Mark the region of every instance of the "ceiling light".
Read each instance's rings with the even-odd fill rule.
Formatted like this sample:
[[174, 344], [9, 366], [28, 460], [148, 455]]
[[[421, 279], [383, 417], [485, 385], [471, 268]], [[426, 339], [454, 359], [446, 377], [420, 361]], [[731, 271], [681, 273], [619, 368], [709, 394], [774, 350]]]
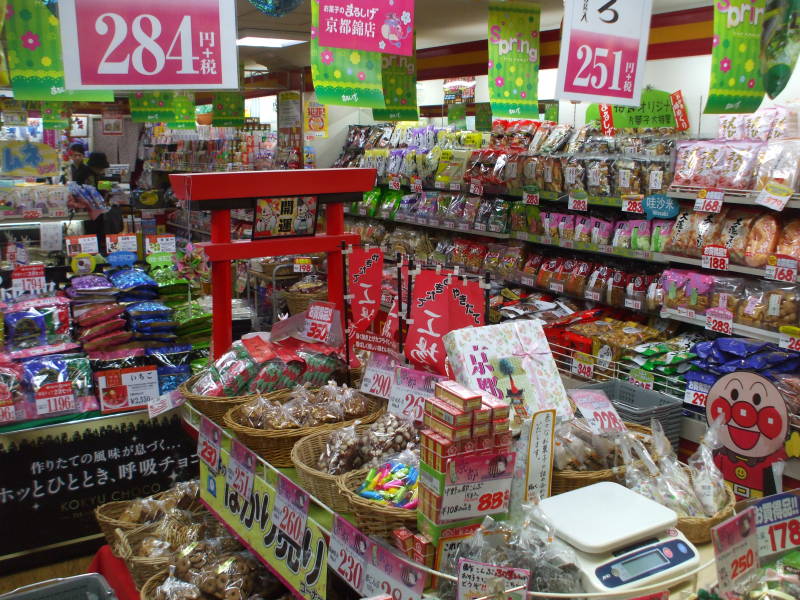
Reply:
[[305, 43], [305, 40], [295, 40], [275, 38], [263, 37], [247, 36], [237, 40], [237, 45], [240, 46], [263, 47], [276, 48], [281, 48], [295, 45]]

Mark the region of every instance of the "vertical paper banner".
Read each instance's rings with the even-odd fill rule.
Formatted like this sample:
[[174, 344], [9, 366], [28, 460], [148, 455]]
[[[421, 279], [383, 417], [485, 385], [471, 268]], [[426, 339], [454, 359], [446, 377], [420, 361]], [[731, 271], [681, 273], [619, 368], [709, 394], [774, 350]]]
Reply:
[[476, 131], [491, 131], [492, 127], [492, 111], [490, 103], [477, 103], [475, 106], [475, 127]]
[[453, 330], [469, 327], [479, 327], [485, 325], [486, 301], [486, 295], [479, 282], [475, 280], [463, 280], [453, 276], [448, 291], [450, 296], [449, 329]]
[[488, 79], [490, 100], [493, 114], [499, 118], [539, 118], [538, 91], [538, 75], [540, 60], [539, 41], [540, 9], [538, 5], [525, 2], [506, 2], [492, 1], [489, 5], [489, 48]]
[[557, 101], [546, 105], [545, 112], [545, 120], [553, 122], [558, 123], [559, 119], [559, 113], [560, 105]]
[[328, 138], [328, 133], [329, 119], [327, 106], [312, 101], [305, 104], [304, 111], [304, 135], [324, 139]]
[[219, 127], [240, 127], [244, 125], [245, 116], [244, 97], [240, 92], [219, 92], [214, 94], [213, 99], [213, 112], [212, 125]]
[[382, 57], [382, 70], [383, 92], [386, 109], [373, 109], [373, 120], [378, 121], [397, 121], [404, 120], [415, 121], [419, 119], [416, 90], [416, 58], [415, 54], [409, 57], [385, 54]]
[[425, 269], [413, 279], [412, 299], [410, 310], [410, 318], [413, 322], [409, 327], [404, 346], [405, 354], [416, 368], [444, 375], [446, 371], [445, 367], [446, 355], [442, 338], [451, 329], [449, 325], [450, 308], [448, 279], [449, 275], [443, 271], [439, 273]]
[[4, 7], [6, 18], [5, 34], [8, 52], [7, 57], [15, 100], [53, 100], [66, 101], [75, 100], [113, 102], [114, 96], [113, 91], [71, 91], [65, 90], [59, 20], [42, 0], [13, 0]]
[[174, 119], [167, 121], [167, 125], [170, 129], [191, 130], [196, 129], [196, 122], [194, 98], [193, 94], [176, 94], [173, 100]]
[[129, 97], [129, 103], [131, 116], [133, 122], [166, 122], [175, 120], [175, 115], [173, 104], [175, 96], [174, 92], [166, 91], [160, 91], [158, 92], [136, 92]]
[[42, 117], [42, 125], [43, 129], [64, 129], [70, 125], [70, 110], [69, 103], [61, 102], [43, 102], [41, 111]]
[[310, 44], [312, 78], [318, 101], [323, 104], [371, 108], [385, 108], [381, 72], [381, 53], [321, 46], [319, 39], [319, 0], [311, 0], [311, 12], [312, 20]]
[[380, 248], [353, 247], [348, 257], [348, 294], [352, 296], [350, 307], [352, 312], [352, 327], [357, 331], [366, 331], [372, 324], [376, 317], [381, 304], [381, 285], [383, 278], [384, 255]]
[[462, 129], [466, 128], [466, 104], [449, 104], [447, 107], [447, 113], [448, 125], [456, 127], [458, 129]]
[[760, 105], [764, 96], [763, 80], [760, 71], [761, 37], [766, 0], [725, 0], [714, 4], [714, 30], [709, 98], [705, 108], [705, 114], [753, 113]]

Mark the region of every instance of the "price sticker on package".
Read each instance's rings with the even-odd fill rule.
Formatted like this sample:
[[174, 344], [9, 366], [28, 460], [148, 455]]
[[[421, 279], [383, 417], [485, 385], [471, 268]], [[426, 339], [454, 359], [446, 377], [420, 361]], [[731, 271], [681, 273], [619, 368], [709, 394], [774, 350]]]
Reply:
[[738, 597], [736, 591], [759, 567], [757, 523], [757, 507], [751, 506], [730, 519], [712, 528], [711, 535], [716, 561], [715, 560], [721, 597], [726, 598]]
[[479, 179], [471, 179], [470, 184], [470, 194], [477, 196], [482, 196], [484, 191], [484, 187], [483, 182]]
[[422, 421], [425, 399], [434, 397], [434, 386], [436, 382], [446, 379], [446, 377], [405, 367], [397, 366], [394, 373], [394, 377], [388, 400], [388, 411], [404, 418], [418, 421]]
[[569, 193], [568, 204], [568, 210], [582, 211], [584, 212], [588, 211], [588, 194], [585, 192], [577, 191]]
[[755, 204], [764, 206], [778, 212], [783, 211], [794, 192], [793, 188], [780, 184], [769, 182], [759, 194], [755, 200]]
[[790, 350], [800, 352], [800, 332], [796, 333], [789, 333], [781, 332], [779, 344], [781, 348]]
[[307, 338], [324, 343], [328, 340], [333, 323], [335, 312], [335, 304], [328, 302], [316, 301], [311, 303], [308, 309], [303, 333]]
[[540, 206], [540, 197], [538, 192], [523, 192], [523, 200], [524, 204], [532, 206]]
[[278, 528], [299, 545], [302, 545], [310, 502], [309, 494], [283, 475], [279, 474], [276, 499], [272, 517], [273, 523], [277, 524]]
[[713, 308], [706, 311], [706, 322], [705, 326], [706, 330], [726, 335], [733, 335], [733, 313], [727, 309], [721, 308]]
[[71, 381], [46, 384], [36, 391], [35, 398], [36, 410], [38, 416], [43, 416], [74, 411], [75, 407], [75, 397]]
[[710, 385], [697, 381], [688, 381], [684, 396], [684, 403], [694, 406], [705, 407], [707, 402], [708, 392], [712, 389]]
[[625, 212], [640, 214], [644, 214], [643, 201], [643, 195], [622, 195], [622, 211]]
[[423, 183], [420, 177], [415, 175], [410, 178], [411, 190], [415, 193], [423, 193]]
[[593, 432], [598, 434], [610, 432], [625, 432], [627, 429], [608, 397], [602, 390], [576, 389], [568, 392], [581, 414], [586, 420]]
[[397, 191], [401, 190], [401, 178], [397, 175], [391, 175], [389, 178], [389, 189]]
[[222, 434], [221, 428], [212, 421], [207, 416], [202, 416], [199, 429], [197, 454], [200, 460], [206, 464], [211, 472], [216, 474], [218, 472], [220, 459], [220, 450]]
[[702, 261], [702, 268], [707, 269], [726, 271], [729, 269], [729, 251], [727, 247], [716, 245], [708, 245], [703, 248]]
[[257, 461], [256, 456], [250, 449], [237, 440], [232, 439], [228, 465], [226, 471], [226, 481], [231, 487], [235, 491], [244, 498], [249, 498], [252, 492]]
[[797, 280], [798, 264], [797, 260], [787, 256], [776, 256], [774, 255], [769, 257], [765, 273], [765, 278], [781, 282], [794, 282]]
[[640, 368], [630, 370], [628, 381], [633, 384], [646, 390], [654, 390], [655, 377], [653, 373]]
[[[523, 600], [527, 596], [524, 590], [527, 590], [531, 572], [525, 569], [493, 565], [464, 558], [460, 558], [458, 564], [458, 600], [473, 600], [477, 598], [494, 597], [501, 597], [505, 600]], [[494, 594], [496, 585], [504, 590], [520, 588], [517, 592], [506, 594]]]
[[694, 210], [698, 212], [716, 213], [720, 213], [722, 209], [724, 201], [724, 191], [712, 188], [700, 190], [695, 201]]
[[373, 543], [370, 539], [345, 519], [335, 514], [328, 550], [328, 565], [354, 590], [363, 596], [363, 592], [365, 571], [364, 566], [369, 556], [369, 552]]
[[99, 247], [96, 235], [82, 235], [80, 236], [67, 236], [66, 239], [67, 256], [75, 256], [79, 254], [99, 254]]
[[757, 513], [758, 553], [760, 558], [771, 556], [796, 548], [800, 547], [800, 497], [796, 491], [770, 496], [759, 501], [755, 506]]
[[360, 390], [363, 392], [383, 398], [388, 399], [390, 394], [394, 377], [397, 361], [390, 355], [378, 352], [372, 352], [365, 368]]
[[307, 257], [296, 257], [293, 262], [293, 272], [298, 273], [311, 273], [313, 270], [313, 263], [311, 258]]
[[419, 600], [423, 594], [426, 577], [424, 572], [419, 569], [409, 560], [399, 557], [390, 550], [377, 543], [373, 543], [369, 549], [369, 553], [364, 581], [363, 595], [367, 597], [388, 596], [394, 600]]
[[580, 352], [575, 352], [573, 355], [571, 370], [572, 374], [588, 379], [593, 379], [595, 362], [594, 358], [590, 355]]

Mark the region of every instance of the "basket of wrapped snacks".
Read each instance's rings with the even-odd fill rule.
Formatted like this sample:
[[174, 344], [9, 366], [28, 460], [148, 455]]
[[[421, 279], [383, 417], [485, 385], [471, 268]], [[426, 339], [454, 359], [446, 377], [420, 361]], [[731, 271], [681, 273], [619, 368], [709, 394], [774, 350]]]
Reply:
[[[552, 481], [552, 496], [605, 481], [617, 481], [624, 477], [626, 466], [617, 452], [614, 439], [609, 436], [598, 436], [591, 431], [584, 420], [577, 419], [556, 426], [554, 445], [554, 463]], [[651, 429], [626, 422], [626, 428], [645, 443], [650, 443]]]
[[315, 433], [327, 432], [354, 424], [357, 419], [362, 423], [373, 423], [385, 410], [385, 401], [332, 382], [315, 389], [306, 385], [275, 392], [230, 409], [224, 417], [224, 425], [235, 433], [236, 437], [257, 454], [276, 467], [293, 467], [291, 456], [292, 447], [302, 438]]
[[291, 458], [303, 487], [308, 490], [318, 499], [336, 512], [345, 512], [349, 510], [349, 503], [339, 490], [337, 482], [338, 476], [355, 471], [366, 474], [369, 469], [380, 466], [386, 459], [404, 450], [417, 447], [419, 438], [418, 433], [412, 422], [403, 420], [391, 413], [384, 413], [372, 424], [352, 425], [331, 431], [325, 431], [306, 436], [296, 443], [291, 452]]
[[393, 530], [403, 528], [415, 530], [417, 521], [418, 489], [417, 485], [418, 467], [418, 458], [413, 451], [406, 451], [375, 468], [351, 472], [337, 478], [337, 485], [341, 494], [346, 500], [359, 530], [368, 535], [390, 538]]
[[293, 315], [301, 313], [307, 310], [312, 302], [317, 301], [324, 301], [328, 300], [328, 289], [326, 283], [320, 280], [314, 275], [309, 275], [282, 292], [290, 314]]
[[162, 597], [159, 593], [159, 589], [170, 576], [169, 571], [164, 569], [149, 578], [141, 588], [140, 590], [140, 600], [155, 600]]

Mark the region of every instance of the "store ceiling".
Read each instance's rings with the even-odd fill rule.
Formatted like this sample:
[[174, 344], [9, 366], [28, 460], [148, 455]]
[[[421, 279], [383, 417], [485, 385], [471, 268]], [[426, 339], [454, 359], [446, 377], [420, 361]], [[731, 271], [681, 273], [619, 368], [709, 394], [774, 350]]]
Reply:
[[[417, 48], [425, 48], [486, 39], [486, 28], [488, 0], [418, 0], [416, 4]], [[309, 1], [305, 0], [298, 9], [281, 18], [266, 17], [247, 0], [237, 0], [238, 27], [240, 36], [256, 36], [308, 40], [310, 25]], [[309, 66], [309, 47], [307, 43], [281, 49], [270, 49], [247, 47], [240, 47], [240, 55], [248, 69], [260, 69], [267, 68], [272, 71]], [[542, 30], [559, 28], [563, 12], [563, 0], [538, 0], [542, 10]], [[669, 12], [711, 5], [709, 0], [654, 0], [654, 12]]]

